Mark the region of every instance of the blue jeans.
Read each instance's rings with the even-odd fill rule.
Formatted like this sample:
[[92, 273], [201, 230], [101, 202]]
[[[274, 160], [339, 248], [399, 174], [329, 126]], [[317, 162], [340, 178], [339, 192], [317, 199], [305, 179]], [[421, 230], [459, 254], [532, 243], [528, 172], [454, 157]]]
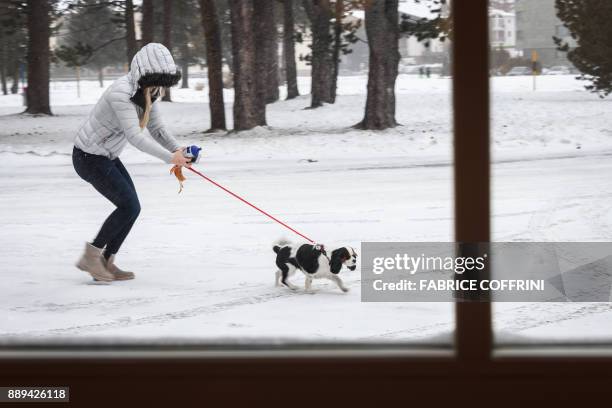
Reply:
[[138, 197], [133, 183], [126, 169], [118, 158], [112, 160], [104, 156], [89, 154], [74, 146], [72, 158], [74, 167], [77, 173], [81, 178], [89, 183], [101, 194], [114, 204], [117, 208], [109, 215], [92, 243], [96, 248], [105, 248], [104, 254], [107, 258], [117, 253], [131, 229], [139, 214], [141, 209]]

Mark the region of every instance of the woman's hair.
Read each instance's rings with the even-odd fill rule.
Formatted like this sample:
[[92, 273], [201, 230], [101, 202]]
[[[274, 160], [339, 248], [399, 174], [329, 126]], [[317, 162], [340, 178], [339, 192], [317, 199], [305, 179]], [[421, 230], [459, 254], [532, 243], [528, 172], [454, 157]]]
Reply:
[[151, 108], [152, 108], [152, 96], [157, 97], [163, 97], [164, 93], [164, 87], [146, 87], [143, 91], [144, 96], [145, 100], [145, 106], [144, 111], [140, 120], [140, 128], [143, 129], [146, 127], [149, 121]]

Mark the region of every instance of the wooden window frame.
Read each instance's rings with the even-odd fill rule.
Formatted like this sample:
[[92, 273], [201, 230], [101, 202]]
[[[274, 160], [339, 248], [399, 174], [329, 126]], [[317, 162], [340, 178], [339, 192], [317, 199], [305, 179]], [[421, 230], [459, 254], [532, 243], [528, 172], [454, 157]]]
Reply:
[[[578, 353], [575, 349], [542, 350], [530, 353], [507, 350], [494, 351], [490, 303], [460, 303], [456, 303], [456, 335], [454, 351], [417, 349], [388, 351], [323, 349], [307, 351], [210, 351], [127, 350], [123, 352], [78, 350], [63, 353], [43, 352], [5, 353], [0, 356], [0, 385], [70, 385], [73, 406], [102, 406], [131, 404], [137, 406], [193, 406], [198, 402], [206, 406], [243, 406], [256, 404], [333, 403], [342, 406], [395, 403], [431, 406], [468, 403], [473, 406], [520, 406], [527, 402], [539, 402], [546, 406], [591, 406], [609, 397], [612, 381], [612, 354], [605, 347], [590, 355]], [[453, 0], [452, 5], [454, 24], [453, 78], [456, 241], [463, 242], [488, 242], [490, 237], [490, 216], [488, 30], [487, 0]]]

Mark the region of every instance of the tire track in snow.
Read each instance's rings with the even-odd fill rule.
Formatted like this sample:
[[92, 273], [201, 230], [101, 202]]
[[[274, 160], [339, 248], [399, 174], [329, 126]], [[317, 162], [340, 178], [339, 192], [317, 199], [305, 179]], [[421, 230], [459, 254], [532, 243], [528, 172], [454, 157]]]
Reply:
[[[494, 319], [494, 326], [496, 334], [505, 333], [517, 334], [525, 330], [572, 320], [594, 314], [604, 313], [612, 311], [612, 306], [607, 303], [588, 303], [582, 304], [576, 309], [564, 314], [559, 314], [559, 303], [546, 303], [536, 304], [530, 303], [515, 308], [496, 313], [498, 318]], [[377, 335], [363, 337], [362, 340], [389, 339], [399, 340], [404, 339], [421, 339], [436, 336], [445, 333], [453, 333], [455, 326], [454, 321], [413, 327], [408, 329], [387, 331]], [[576, 307], [579, 304], [571, 304]]]
[[442, 322], [414, 327], [407, 329], [394, 330], [381, 333], [381, 334], [372, 335], [360, 338], [362, 340], [367, 340], [369, 341], [379, 339], [389, 339], [400, 340], [404, 339], [409, 340], [421, 339], [440, 335], [444, 333], [453, 333], [455, 325], [454, 322]]
[[[563, 304], [555, 303], [530, 303], [530, 304], [495, 314], [499, 317], [494, 319], [495, 332], [506, 332], [514, 334], [526, 330], [550, 324], [554, 324], [572, 320], [594, 314], [604, 313], [612, 311], [612, 306], [608, 303], [567, 303]], [[559, 309], [564, 306], [575, 309], [564, 313]], [[507, 317], [503, 315], [507, 313], [511, 315]]]
[[54, 329], [29, 331], [18, 333], [6, 333], [2, 335], [5, 337], [20, 337], [27, 336], [34, 337], [52, 335], [71, 335], [82, 334], [86, 332], [97, 332], [109, 329], [125, 328], [149, 324], [156, 324], [160, 325], [173, 320], [195, 317], [199, 315], [203, 315], [223, 312], [236, 307], [254, 304], [258, 304], [298, 295], [309, 295], [302, 292], [279, 291], [267, 292], [257, 295], [243, 297], [227, 301], [180, 310], [152, 315], [134, 319], [122, 317], [109, 322], [93, 324], [78, 325]]
[[[18, 306], [8, 309], [12, 312], [26, 313], [53, 312], [61, 312], [85, 309], [95, 306], [103, 305], [105, 309], [122, 308], [128, 306], [132, 306], [143, 305], [151, 303], [159, 303], [162, 296], [155, 296], [151, 297], [129, 297], [113, 299], [99, 299], [88, 301], [65, 303], [61, 303], [49, 302], [41, 304], [35, 304], [31, 306]], [[203, 293], [207, 296], [222, 294], [252, 289], [260, 286], [255, 284], [241, 286], [238, 288], [207, 290]], [[181, 299], [192, 298], [202, 298], [202, 291], [198, 288], [193, 288], [190, 293], [182, 292], [164, 295], [163, 298], [170, 299], [180, 297]]]

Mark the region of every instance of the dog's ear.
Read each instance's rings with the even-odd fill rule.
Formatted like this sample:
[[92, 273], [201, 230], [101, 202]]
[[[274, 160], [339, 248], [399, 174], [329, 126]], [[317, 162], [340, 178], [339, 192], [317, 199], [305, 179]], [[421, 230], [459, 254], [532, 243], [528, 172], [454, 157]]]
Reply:
[[342, 249], [337, 249], [333, 251], [332, 252], [330, 262], [330, 271], [334, 274], [338, 274], [340, 271], [342, 267], [342, 263], [344, 262], [343, 258]]

